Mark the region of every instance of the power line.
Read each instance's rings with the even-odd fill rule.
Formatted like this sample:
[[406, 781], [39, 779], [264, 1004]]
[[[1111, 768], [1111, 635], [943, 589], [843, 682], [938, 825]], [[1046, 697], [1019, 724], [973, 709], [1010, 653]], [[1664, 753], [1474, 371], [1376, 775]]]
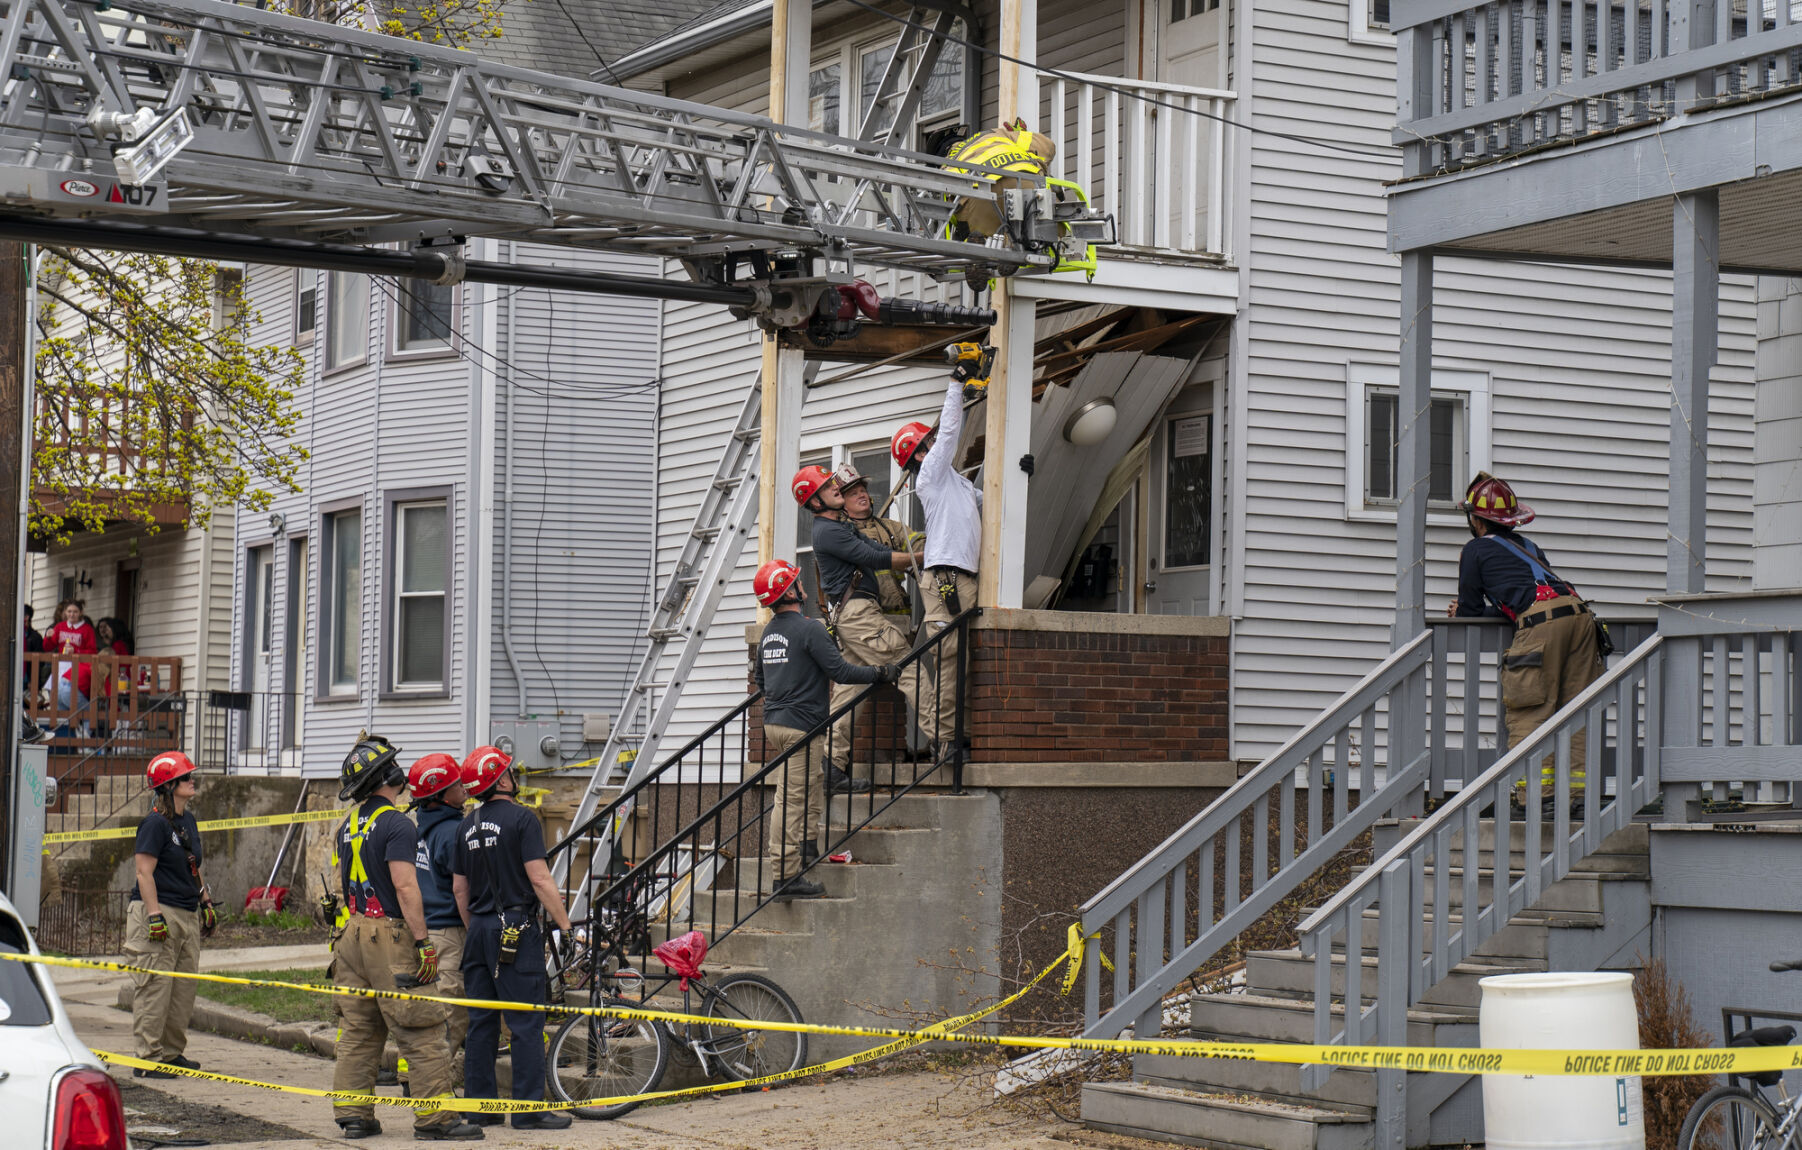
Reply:
[[557, 5], [583, 42], [603, 67], [614, 85], [623, 87], [609, 62], [590, 39], [581, 25], [570, 12], [563, 0], [556, 0]]
[[[1098, 82], [1092, 77], [1067, 72], [1022, 59], [961, 37], [946, 35], [944, 39], [970, 50], [1030, 69], [1040, 74], [1088, 85], [1151, 105], [1201, 117], [1241, 130], [1358, 156], [1389, 159], [1395, 157], [1394, 149], [1381, 149], [1292, 134], [1273, 129], [1257, 128], [1229, 117], [1164, 101], [1121, 85]], [[887, 19], [928, 34], [937, 35], [933, 28], [861, 0], [846, 0], [851, 4]]]

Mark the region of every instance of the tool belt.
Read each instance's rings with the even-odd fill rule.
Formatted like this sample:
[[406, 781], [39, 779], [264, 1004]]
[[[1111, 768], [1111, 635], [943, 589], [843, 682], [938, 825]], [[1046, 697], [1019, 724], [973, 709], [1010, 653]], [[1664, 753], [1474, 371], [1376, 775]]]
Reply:
[[1591, 611], [1587, 603], [1577, 604], [1568, 604], [1532, 613], [1522, 614], [1516, 621], [1517, 630], [1524, 630], [1541, 623], [1581, 613], [1586, 615]]
[[947, 565], [929, 567], [927, 572], [935, 578], [937, 592], [954, 618], [962, 613], [962, 606], [955, 576], [961, 574], [972, 579], [977, 577], [974, 573], [958, 567]]
[[497, 964], [508, 964], [516, 961], [521, 941], [526, 933], [539, 923], [538, 907], [517, 906], [502, 909], [498, 915], [501, 926]]

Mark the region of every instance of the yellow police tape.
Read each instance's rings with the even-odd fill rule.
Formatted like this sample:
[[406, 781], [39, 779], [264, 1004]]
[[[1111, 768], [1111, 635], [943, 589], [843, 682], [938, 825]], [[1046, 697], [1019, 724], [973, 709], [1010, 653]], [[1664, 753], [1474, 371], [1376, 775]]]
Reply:
[[[212, 820], [197, 823], [200, 831], [221, 831], [292, 824], [342, 820], [348, 812], [344, 809]], [[44, 834], [43, 841], [46, 845], [67, 842], [127, 838], [136, 837], [137, 829], [136, 825], [80, 831], [55, 832]]]
[[[1072, 987], [1080, 973], [1083, 946], [1074, 926], [1070, 948], [1016, 993], [978, 1012], [945, 1020], [920, 1030], [740, 1020], [625, 1007], [580, 1007], [448, 998], [366, 988], [311, 985], [147, 969], [107, 962], [0, 953], [0, 959], [82, 969], [98, 969], [345, 996], [420, 1001], [475, 1008], [596, 1016], [687, 1025], [728, 1026], [757, 1030], [889, 1039], [889, 1044], [846, 1059], [759, 1079], [645, 1096], [655, 1098], [733, 1089], [802, 1077], [873, 1059], [922, 1042], [937, 1041], [984, 1046], [1161, 1055], [1303, 1065], [1319, 1064], [1360, 1069], [1392, 1069], [1443, 1073], [1584, 1076], [1661, 1076], [1742, 1074], [1802, 1068], [1802, 1047], [1600, 1050], [1444, 1048], [1064, 1038], [1052, 1036], [965, 1034], [959, 1030], [1017, 1001], [1060, 967], [1066, 967], [1065, 988]], [[582, 1105], [607, 1105], [619, 1100], [586, 1100]]]

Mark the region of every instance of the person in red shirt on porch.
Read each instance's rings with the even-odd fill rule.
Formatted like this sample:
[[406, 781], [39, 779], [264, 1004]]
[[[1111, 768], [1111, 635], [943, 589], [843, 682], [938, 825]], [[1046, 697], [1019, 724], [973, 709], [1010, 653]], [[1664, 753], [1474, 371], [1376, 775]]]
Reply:
[[[86, 620], [82, 604], [72, 599], [59, 603], [56, 621], [44, 636], [44, 649], [66, 657], [95, 654], [99, 650], [95, 628]], [[91, 662], [67, 657], [56, 665], [58, 711], [68, 714], [84, 706], [91, 691]]]

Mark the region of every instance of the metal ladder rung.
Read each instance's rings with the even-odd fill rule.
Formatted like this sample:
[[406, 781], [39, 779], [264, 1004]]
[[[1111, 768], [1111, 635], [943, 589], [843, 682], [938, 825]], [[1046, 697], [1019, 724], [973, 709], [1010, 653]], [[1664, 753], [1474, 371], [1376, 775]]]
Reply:
[[633, 690], [639, 692], [664, 689], [670, 685], [670, 681], [649, 681], [642, 683], [634, 684]]
[[742, 481], [745, 476], [741, 475], [730, 475], [716, 479], [710, 484], [714, 488], [720, 490], [731, 490], [737, 487]]
[[705, 541], [712, 541], [718, 537], [723, 528], [717, 526], [697, 526], [691, 530], [691, 537]]
[[657, 642], [663, 642], [684, 633], [687, 629], [682, 627], [663, 627], [650, 629], [646, 634], [650, 639]]

